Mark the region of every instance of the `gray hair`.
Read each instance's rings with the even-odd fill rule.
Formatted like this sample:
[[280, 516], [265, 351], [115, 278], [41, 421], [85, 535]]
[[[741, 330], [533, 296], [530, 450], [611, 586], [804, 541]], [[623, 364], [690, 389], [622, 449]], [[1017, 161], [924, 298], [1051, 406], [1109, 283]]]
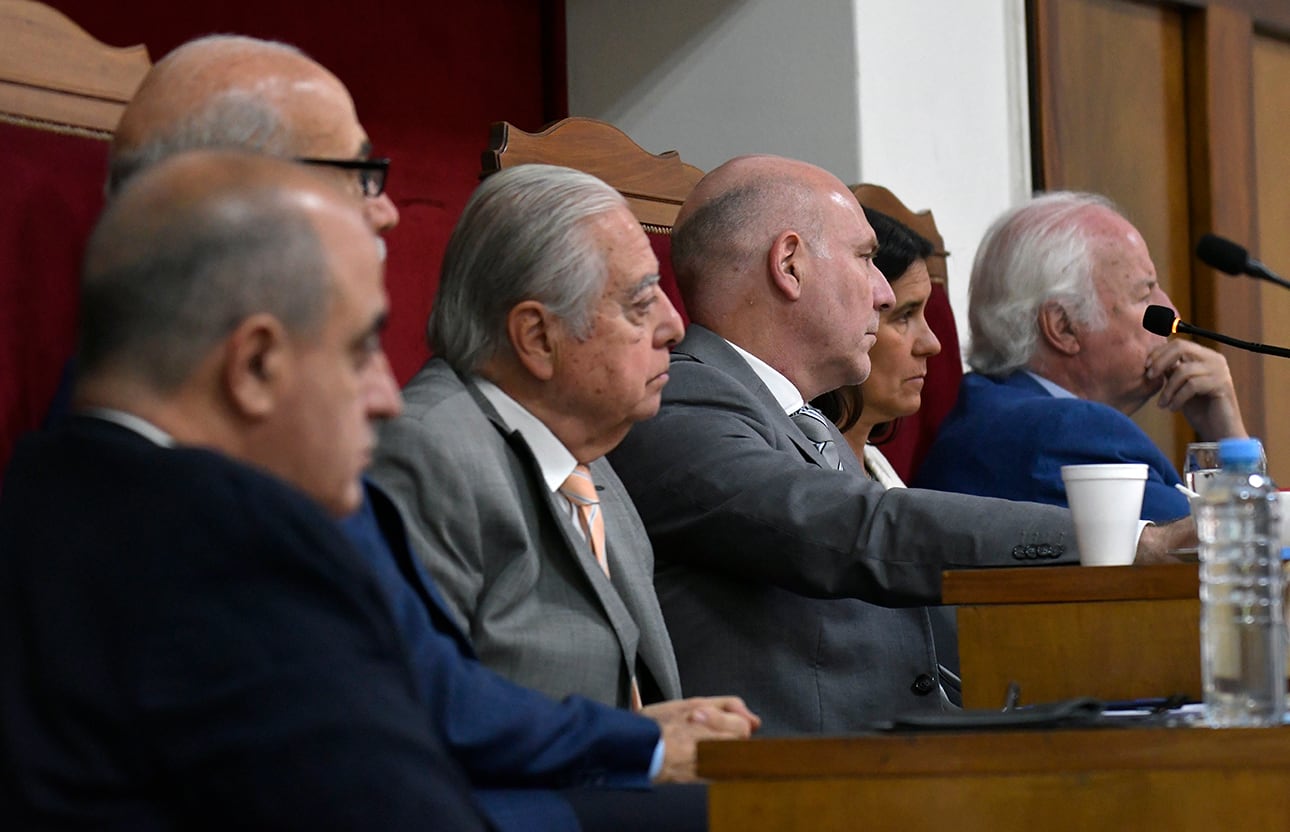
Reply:
[[[110, 199], [136, 174], [167, 157], [186, 150], [226, 148], [281, 157], [291, 157], [303, 141], [280, 111], [280, 102], [271, 102], [261, 94], [250, 90], [233, 87], [194, 99], [191, 107], [135, 148], [112, 153], [105, 190]], [[307, 58], [304, 52], [293, 45], [243, 36], [218, 34], [195, 39], [178, 47], [163, 58], [163, 62], [182, 61], [193, 52], [199, 53], [213, 46], [239, 47], [249, 52], [273, 52]], [[186, 73], [183, 80], [163, 83], [181, 84], [192, 79], [191, 73]], [[163, 76], [168, 66], [159, 62]]]
[[591, 219], [627, 204], [617, 191], [591, 175], [556, 166], [529, 164], [501, 171], [485, 180], [469, 199], [446, 247], [438, 291], [426, 329], [431, 349], [460, 372], [475, 372], [507, 345], [507, 315], [515, 305], [528, 299], [540, 302], [569, 327], [576, 338], [589, 337], [593, 312], [607, 276], [606, 257], [591, 235]]
[[130, 198], [135, 188], [129, 185], [104, 213], [89, 241], [83, 270], [82, 317], [78, 350], [78, 370], [84, 377], [105, 371], [130, 373], [162, 393], [172, 392], [189, 377], [206, 354], [251, 314], [271, 313], [292, 333], [312, 334], [323, 324], [330, 297], [330, 271], [321, 241], [301, 207], [288, 202], [281, 184], [257, 184], [251, 179], [192, 196]]
[[1080, 221], [1090, 207], [1118, 211], [1112, 202], [1097, 194], [1061, 191], [1038, 196], [998, 218], [986, 233], [974, 261], [969, 288], [969, 320], [971, 336], [970, 366], [979, 373], [1001, 376], [1029, 365], [1038, 345], [1038, 314], [1044, 303], [1058, 302], [1076, 323], [1097, 330], [1107, 324], [1093, 279], [1094, 266], [1087, 224]]

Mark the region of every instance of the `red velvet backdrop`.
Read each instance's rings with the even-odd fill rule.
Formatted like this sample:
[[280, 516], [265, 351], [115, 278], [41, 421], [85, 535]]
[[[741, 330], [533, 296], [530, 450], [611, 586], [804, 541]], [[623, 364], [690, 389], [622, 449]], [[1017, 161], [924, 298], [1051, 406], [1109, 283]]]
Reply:
[[[469, 0], [457, 3], [381, 0], [365, 3], [289, 3], [270, 0], [233, 0], [203, 5], [144, 0], [46, 0], [99, 40], [117, 46], [145, 43], [154, 62], [182, 41], [211, 32], [232, 32], [283, 40], [297, 45], [335, 72], [348, 86], [377, 153], [393, 159], [388, 191], [401, 212], [401, 224], [389, 234], [388, 284], [393, 307], [385, 345], [401, 383], [427, 358], [422, 329], [436, 288], [443, 248], [456, 218], [477, 181], [490, 123], [504, 119], [529, 132], [566, 115], [563, 0]], [[0, 132], [0, 150], [48, 150], [49, 163], [38, 175], [72, 180], [34, 187], [36, 178], [0, 183], [0, 211], [7, 213], [0, 227], [0, 470], [17, 434], [36, 425], [57, 383], [57, 372], [72, 351], [74, 266], [94, 211], [103, 168], [102, 150], [96, 143], [40, 133], [35, 141], [18, 140], [8, 131]], [[56, 210], [37, 211], [33, 203], [58, 202]]]

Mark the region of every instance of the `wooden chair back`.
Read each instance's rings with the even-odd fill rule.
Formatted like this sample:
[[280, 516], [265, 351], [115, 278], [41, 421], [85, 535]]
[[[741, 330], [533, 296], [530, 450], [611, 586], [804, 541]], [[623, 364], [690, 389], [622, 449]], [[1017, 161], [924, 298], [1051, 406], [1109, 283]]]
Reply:
[[483, 176], [520, 164], [537, 163], [560, 165], [593, 174], [622, 193], [646, 232], [660, 264], [660, 285], [682, 317], [688, 321], [671, 266], [671, 229], [681, 205], [702, 176], [703, 171], [682, 161], [675, 149], [652, 155], [613, 125], [589, 118], [571, 117], [555, 123], [538, 133], [528, 133], [504, 122], [493, 125], [489, 149], [484, 152], [482, 162]]
[[28, 0], [0, 0], [0, 171], [0, 202], [7, 218], [0, 226], [0, 338], [0, 473], [6, 464], [17, 436], [40, 425], [50, 410], [56, 391], [68, 389], [59, 379], [74, 349], [79, 290], [78, 273], [84, 242], [102, 206], [108, 142], [125, 106], [152, 65], [144, 47], [115, 48], [99, 42], [54, 8]]

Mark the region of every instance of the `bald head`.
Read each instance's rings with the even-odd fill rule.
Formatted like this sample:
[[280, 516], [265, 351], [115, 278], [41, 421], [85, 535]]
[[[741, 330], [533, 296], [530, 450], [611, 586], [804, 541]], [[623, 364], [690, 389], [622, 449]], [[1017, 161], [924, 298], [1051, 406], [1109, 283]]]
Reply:
[[232, 148], [284, 157], [356, 158], [368, 153], [368, 140], [359, 123], [347, 88], [329, 71], [292, 46], [240, 36], [218, 35], [194, 40], [175, 49], [154, 66], [127, 107], [115, 133], [112, 146], [108, 189], [110, 195], [139, 170], [178, 151], [201, 148]]
[[198, 362], [239, 322], [257, 311], [273, 315], [289, 330], [308, 331], [321, 321], [328, 295], [326, 260], [316, 223], [324, 215], [348, 216], [370, 238], [354, 206], [308, 169], [271, 158], [218, 151], [184, 153], [161, 162], [136, 177], [107, 208], [90, 239], [84, 267], [79, 367], [83, 380], [102, 376], [127, 377], [159, 393], [171, 392], [189, 378]]
[[672, 256], [678, 282], [688, 310], [701, 317], [705, 309], [718, 307], [742, 292], [737, 278], [761, 272], [774, 240], [785, 231], [796, 231], [809, 241], [820, 243], [821, 207], [829, 192], [849, 195], [845, 185], [824, 170], [800, 161], [771, 156], [759, 155], [734, 158], [703, 177], [683, 205], [674, 228]]
[[808, 163], [772, 156], [742, 156], [727, 162], [703, 178], [683, 205], [674, 228], [672, 254], [679, 288], [692, 319], [761, 358], [790, 379], [807, 399], [845, 384], [859, 384], [869, 372], [867, 352], [877, 328], [878, 311], [894, 301], [890, 288], [872, 262], [877, 240], [852, 192], [836, 176]]

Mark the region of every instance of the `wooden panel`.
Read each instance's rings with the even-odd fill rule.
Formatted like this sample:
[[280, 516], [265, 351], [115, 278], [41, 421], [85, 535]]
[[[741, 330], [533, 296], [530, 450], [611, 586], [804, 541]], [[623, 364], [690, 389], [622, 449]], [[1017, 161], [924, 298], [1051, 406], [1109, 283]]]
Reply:
[[[1290, 275], [1290, 109], [1290, 43], [1263, 36], [1253, 39], [1253, 75], [1258, 241], [1251, 247], [1257, 257], [1283, 276]], [[1277, 344], [1290, 344], [1290, 292], [1272, 285], [1263, 285], [1260, 290], [1263, 339]], [[1270, 471], [1283, 485], [1290, 486], [1290, 418], [1268, 418], [1264, 430]], [[1269, 357], [1261, 359], [1265, 375], [1265, 401], [1268, 414], [1290, 414], [1290, 361]]]
[[1047, 832], [1087, 832], [1091, 830], [1170, 830], [1174, 832], [1213, 832], [1225, 829], [1281, 829], [1290, 813], [1290, 798], [1285, 793], [1286, 770], [1263, 771], [1253, 761], [1237, 774], [1214, 768], [1159, 772], [1145, 771], [1058, 775], [956, 776], [867, 779], [821, 779], [720, 782], [709, 786], [709, 829], [713, 832], [797, 832], [852, 831], [889, 832], [950, 828], [962, 832], [997, 832], [1001, 830], [1043, 830]]
[[[1032, 12], [1032, 61], [1035, 131], [1036, 186], [1047, 190], [1070, 189], [1100, 192], [1113, 199], [1142, 233], [1155, 262], [1161, 283], [1187, 320], [1190, 253], [1182, 13], [1175, 8], [1110, 0], [1034, 0]], [[1134, 418], [1171, 459], [1180, 461], [1191, 431], [1183, 419], [1148, 405]]]
[[1019, 685], [1022, 703], [1037, 703], [1082, 696], [1114, 700], [1182, 694], [1193, 700], [1201, 697], [1199, 642], [1200, 600], [1196, 596], [1182, 600], [1125, 601], [977, 606], [959, 606], [957, 616], [964, 707], [976, 708], [1001, 708], [1010, 682]]
[[941, 828], [968, 830], [1035, 829], [1053, 830], [1132, 829], [1208, 830], [1234, 828], [1280, 829], [1290, 813], [1290, 793], [1283, 786], [1290, 769], [1290, 728], [1227, 731], [1181, 728], [1029, 732], [1013, 731], [712, 742], [699, 745], [699, 775], [709, 779], [710, 828], [715, 832], [764, 830], [899, 830]]
[[[1191, 225], [1193, 240], [1210, 231], [1243, 242], [1254, 239], [1254, 168], [1252, 131], [1253, 105], [1251, 86], [1251, 20], [1245, 13], [1216, 4], [1187, 17], [1187, 84], [1190, 178], [1192, 192]], [[1255, 341], [1261, 340], [1261, 321], [1258, 309], [1258, 287], [1250, 281], [1233, 281], [1196, 261], [1193, 272], [1193, 320], [1201, 326]], [[1238, 350], [1219, 346], [1228, 359], [1247, 428], [1253, 436], [1263, 436], [1266, 428], [1263, 375], [1264, 358]]]
[[942, 597], [945, 604], [975, 604], [1058, 603], [1086, 601], [1180, 599], [1198, 598], [1199, 586], [1198, 566], [1191, 564], [1161, 564], [1148, 566], [1085, 567], [1073, 566], [953, 570], [943, 573]]
[[1199, 650], [1199, 575], [1194, 563], [1137, 567], [1057, 567], [951, 571], [944, 574], [943, 595], [946, 603], [956, 604], [964, 706], [978, 708], [1001, 708], [1010, 683], [1019, 685], [1023, 704], [1086, 696], [1113, 700], [1181, 694], [1199, 700], [1201, 692]]

